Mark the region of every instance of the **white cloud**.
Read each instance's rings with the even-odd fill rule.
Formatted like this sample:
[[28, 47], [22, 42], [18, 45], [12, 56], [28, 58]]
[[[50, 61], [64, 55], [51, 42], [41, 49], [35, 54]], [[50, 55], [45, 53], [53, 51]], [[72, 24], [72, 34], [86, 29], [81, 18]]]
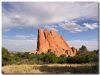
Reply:
[[3, 39], [2, 42], [2, 46], [6, 48], [11, 51], [15, 51], [28, 52], [26, 51], [31, 52], [36, 49], [37, 45], [37, 40], [33, 39], [35, 40], [21, 40], [13, 39], [15, 40], [7, 39]]
[[98, 41], [96, 40], [87, 40], [89, 41], [85, 40], [71, 40], [67, 42], [71, 45], [69, 46], [73, 46], [78, 49], [83, 45], [85, 45], [88, 49], [89, 51], [93, 50], [98, 49]]
[[52, 24], [50, 25], [45, 25], [42, 27], [49, 29], [49, 30], [53, 30], [57, 32], [58, 31], [57, 28], [59, 26]]
[[59, 24], [59, 26], [66, 30], [67, 30], [73, 33], [82, 32], [87, 30], [87, 27], [80, 26], [80, 25], [74, 22], [68, 21], [64, 22], [63, 22]]
[[98, 28], [98, 24], [96, 23], [91, 24], [87, 23], [82, 24], [86, 26], [84, 27], [87, 27], [89, 29], [93, 29]]
[[16, 35], [11, 38], [21, 40], [25, 39], [23, 40], [27, 39], [25, 40], [29, 39], [33, 40], [38, 39], [34, 36], [36, 35], [31, 34], [29, 35]]
[[32, 40], [36, 40], [37, 39], [35, 35], [31, 34], [27, 35], [20, 35], [8, 36], [4, 35], [2, 36], [4, 40], [5, 39], [11, 39], [16, 40], [14, 39], [21, 40], [28, 40], [28, 39]]
[[59, 26], [66, 30], [70, 31], [70, 32], [74, 33], [86, 31], [90, 29], [93, 29], [91, 30], [98, 28], [98, 24], [96, 22], [94, 23], [82, 23], [80, 26], [76, 21], [72, 20], [73, 21], [69, 20], [65, 20], [67, 21], [64, 21], [60, 23], [59, 22]]
[[33, 17], [25, 15], [26, 14], [18, 14], [20, 15], [14, 14], [9, 14], [9, 17], [8, 14], [3, 14], [2, 17], [2, 22], [3, 26], [2, 24], [3, 30], [4, 31], [5, 31], [15, 27], [32, 27], [34, 23], [34, 28], [36, 25], [36, 21]]
[[[40, 25], [43, 23], [49, 23], [60, 22], [65, 20], [68, 19], [68, 20], [81, 17], [91, 17], [95, 18], [96, 17], [97, 19], [98, 15], [98, 3], [94, 2], [95, 3], [91, 2], [82, 3], [80, 2], [49, 2], [51, 3], [47, 2], [48, 3], [44, 2], [41, 3], [37, 2], [26, 2], [28, 3], [24, 2], [9, 2], [9, 6], [10, 4], [11, 9], [8, 10], [3, 7], [3, 17], [2, 15], [3, 19], [2, 21], [3, 25], [3, 29], [6, 29], [18, 26], [36, 26], [37, 24]], [[81, 31], [80, 29], [76, 29], [77, 31]]]
[[27, 51], [31, 52], [36, 49], [37, 45], [37, 38], [32, 34], [28, 35], [17, 35], [13, 36], [10, 38], [7, 37], [9, 36], [3, 36], [2, 43], [2, 47], [4, 47], [11, 51], [23, 51], [21, 52], [25, 51], [23, 52]]

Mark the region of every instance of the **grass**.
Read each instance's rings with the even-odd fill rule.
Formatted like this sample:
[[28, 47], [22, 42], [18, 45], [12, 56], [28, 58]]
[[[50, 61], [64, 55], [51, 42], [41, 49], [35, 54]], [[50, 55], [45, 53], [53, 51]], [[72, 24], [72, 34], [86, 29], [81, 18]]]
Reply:
[[97, 73], [96, 64], [50, 64], [38, 65], [36, 64], [32, 65], [28, 65], [22, 64], [24, 65], [11, 65], [3, 66], [2, 71], [4, 73], [44, 73], [55, 74], [59, 74], [64, 73], [62, 74], [67, 74], [72, 73], [70, 74], [77, 73], [75, 74], [79, 73], [77, 74], [82, 73]]

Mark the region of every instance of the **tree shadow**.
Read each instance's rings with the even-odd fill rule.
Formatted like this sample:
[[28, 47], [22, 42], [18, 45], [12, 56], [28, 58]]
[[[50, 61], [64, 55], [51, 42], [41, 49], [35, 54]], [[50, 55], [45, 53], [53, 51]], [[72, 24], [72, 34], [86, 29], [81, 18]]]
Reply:
[[76, 67], [68, 66], [42, 66], [38, 68], [40, 69], [39, 70], [43, 72], [43, 73], [56, 74], [98, 74], [98, 68], [97, 70], [96, 66], [80, 66]]

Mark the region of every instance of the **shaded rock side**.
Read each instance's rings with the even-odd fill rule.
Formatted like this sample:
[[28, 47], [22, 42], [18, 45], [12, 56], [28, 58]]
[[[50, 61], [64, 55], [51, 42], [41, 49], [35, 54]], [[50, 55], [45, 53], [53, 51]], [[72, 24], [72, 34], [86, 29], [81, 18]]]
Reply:
[[61, 35], [58, 34], [54, 31], [49, 31], [46, 29], [40, 29], [42, 28], [38, 29], [38, 35], [37, 48], [35, 52], [32, 53], [40, 54], [45, 53], [43, 54], [50, 52], [54, 53], [55, 55], [59, 56], [63, 55], [67, 57], [68, 56], [75, 56], [77, 53], [77, 49], [73, 48], [70, 48], [68, 44]]
[[49, 47], [48, 40], [47, 42], [46, 38], [44, 34], [44, 31], [42, 29], [38, 29], [38, 34], [37, 47], [37, 52], [38, 54], [45, 53], [48, 51]]

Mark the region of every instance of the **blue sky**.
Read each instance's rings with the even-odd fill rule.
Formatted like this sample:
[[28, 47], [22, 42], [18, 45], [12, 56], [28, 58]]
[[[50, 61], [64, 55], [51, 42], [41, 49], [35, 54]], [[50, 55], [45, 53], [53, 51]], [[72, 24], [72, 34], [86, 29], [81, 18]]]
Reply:
[[80, 49], [81, 45], [86, 45], [89, 50], [99, 49], [98, 48], [98, 3], [94, 2], [83, 2], [85, 3], [79, 2], [58, 2], [50, 2], [52, 3], [46, 2], [48, 3], [44, 2], [40, 3], [40, 2], [3, 2], [2, 5], [2, 41], [3, 47], [5, 47], [12, 51], [29, 51], [31, 52], [36, 49], [37, 43], [37, 32], [38, 28], [46, 28], [50, 30], [53, 30], [62, 35], [69, 44], [71, 46], [73, 46]]

